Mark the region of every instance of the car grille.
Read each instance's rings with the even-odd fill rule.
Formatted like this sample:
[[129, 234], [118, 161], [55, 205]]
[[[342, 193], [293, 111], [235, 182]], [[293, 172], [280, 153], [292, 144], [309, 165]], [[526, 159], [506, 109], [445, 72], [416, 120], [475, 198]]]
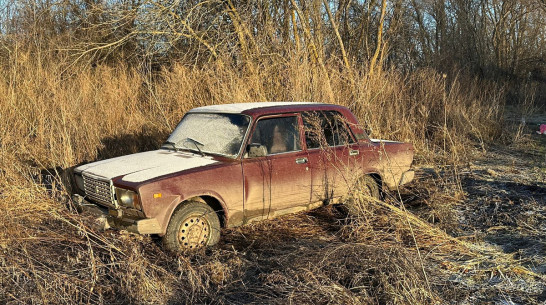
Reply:
[[111, 186], [109, 181], [105, 181], [96, 179], [91, 177], [84, 174], [83, 176], [84, 186], [85, 193], [88, 198], [97, 203], [110, 207], [114, 207], [113, 201], [112, 190]]

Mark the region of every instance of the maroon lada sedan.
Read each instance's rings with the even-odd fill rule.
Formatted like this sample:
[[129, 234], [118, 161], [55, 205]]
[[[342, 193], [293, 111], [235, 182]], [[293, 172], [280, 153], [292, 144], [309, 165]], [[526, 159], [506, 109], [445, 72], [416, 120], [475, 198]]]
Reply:
[[213, 245], [219, 241], [221, 228], [239, 226], [253, 221], [273, 218], [283, 214], [312, 209], [325, 204], [339, 203], [355, 186], [364, 188], [370, 196], [379, 198], [381, 190], [395, 188], [412, 180], [414, 175], [410, 168], [413, 158], [413, 145], [404, 143], [369, 139], [349, 109], [336, 105], [302, 102], [264, 102], [217, 105], [195, 108], [187, 113], [160, 149], [100, 161], [79, 166], [74, 170], [77, 193], [73, 198], [75, 203], [82, 207], [94, 205], [104, 212], [109, 225], [142, 234], [156, 234], [162, 236], [165, 248], [175, 251]]

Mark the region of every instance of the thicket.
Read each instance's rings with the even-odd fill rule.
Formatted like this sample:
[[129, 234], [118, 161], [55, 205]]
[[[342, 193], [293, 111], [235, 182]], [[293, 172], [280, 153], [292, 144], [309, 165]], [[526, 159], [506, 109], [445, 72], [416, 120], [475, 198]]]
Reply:
[[[438, 290], [426, 279], [427, 270], [415, 255], [415, 243], [433, 251], [471, 251], [440, 230], [382, 204], [367, 208], [344, 229], [337, 229], [342, 241], [317, 249], [307, 245], [279, 250], [277, 241], [286, 235], [301, 237], [318, 228], [295, 229], [295, 222], [286, 221], [249, 229], [258, 247], [232, 232], [230, 236], [239, 249], [226, 247], [194, 255], [176, 257], [163, 253], [152, 240], [112, 233], [98, 233], [82, 218], [56, 199], [67, 195], [56, 172], [81, 163], [158, 147], [186, 111], [197, 106], [220, 103], [259, 101], [312, 101], [342, 104], [352, 109], [372, 136], [413, 142], [417, 150], [417, 161], [457, 164], [469, 158], [475, 146], [484, 150], [489, 142], [507, 138], [503, 117], [505, 102], [529, 105], [543, 101], [546, 75], [544, 3], [539, 1], [294, 1], [27, 1], [1, 2], [0, 25], [0, 302], [47, 303], [95, 302], [99, 303], [194, 302], [272, 301], [291, 300], [313, 303], [322, 300], [344, 303], [374, 302], [415, 304], [442, 300]], [[267, 257], [270, 269], [260, 272], [264, 260], [239, 254], [244, 250]], [[255, 273], [260, 283], [243, 289], [240, 281], [248, 281], [250, 273]], [[319, 260], [303, 250], [337, 258], [331, 261]], [[285, 257], [298, 257], [295, 263], [267, 254], [267, 250]], [[277, 236], [267, 235], [267, 226], [277, 226], [272, 232], [291, 231]], [[333, 211], [323, 211], [323, 219], [337, 219]], [[394, 229], [384, 215], [397, 219]], [[437, 249], [433, 244], [438, 241], [447, 247]], [[44, 170], [51, 178], [44, 182]], [[386, 255], [391, 261], [381, 264]]]

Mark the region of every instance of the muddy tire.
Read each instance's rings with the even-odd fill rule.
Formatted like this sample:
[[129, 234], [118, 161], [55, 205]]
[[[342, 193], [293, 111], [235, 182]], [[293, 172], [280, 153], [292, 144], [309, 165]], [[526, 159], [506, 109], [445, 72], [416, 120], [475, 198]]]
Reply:
[[378, 182], [372, 177], [368, 175], [365, 175], [359, 179], [356, 186], [358, 191], [362, 192], [363, 194], [372, 198], [376, 200], [380, 200], [380, 192]]
[[173, 252], [178, 252], [196, 249], [208, 246], [212, 246], [219, 242], [220, 236], [220, 222], [217, 213], [209, 206], [201, 202], [190, 201], [185, 203], [174, 212], [167, 227], [166, 233], [163, 237], [163, 244], [166, 249]]
[[353, 193], [344, 204], [338, 206], [337, 210], [344, 214], [355, 215], [360, 215], [363, 210], [361, 209], [365, 208], [362, 201], [367, 199], [370, 200], [380, 200], [380, 189], [377, 181], [372, 177], [368, 175], [364, 175], [357, 181], [353, 189]]

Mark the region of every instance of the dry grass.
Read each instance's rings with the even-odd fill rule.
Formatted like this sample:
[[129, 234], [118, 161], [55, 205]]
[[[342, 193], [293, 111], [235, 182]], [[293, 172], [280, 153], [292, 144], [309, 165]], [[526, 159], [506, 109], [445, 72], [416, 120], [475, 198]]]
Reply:
[[[249, 74], [224, 63], [217, 63], [201, 69], [175, 65], [151, 77], [124, 66], [84, 68], [72, 74], [64, 70], [65, 64], [52, 60], [41, 66], [27, 54], [19, 54], [0, 69], [0, 236], [0, 303], [83, 303], [265, 303], [406, 304], [443, 303], [442, 284], [430, 281], [431, 262], [444, 262], [452, 269], [460, 268], [460, 261], [447, 259], [452, 253], [481, 260], [487, 251], [452, 237], [444, 232], [452, 223], [449, 206], [440, 202], [444, 187], [416, 192], [417, 196], [429, 199], [434, 226], [410, 213], [393, 198], [391, 203], [362, 201], [360, 212], [347, 219], [331, 208], [308, 214], [301, 214], [226, 232], [225, 241], [217, 248], [183, 256], [165, 254], [155, 240], [118, 231], [98, 232], [88, 226], [90, 222], [58, 201], [67, 191], [40, 183], [40, 172], [45, 169], [68, 168], [77, 164], [157, 147], [186, 111], [196, 106], [220, 103], [277, 100], [299, 100], [337, 103], [351, 108], [374, 136], [414, 142], [420, 163], [439, 160], [446, 164], [458, 164], [470, 156], [469, 143], [482, 145], [499, 134], [503, 88], [455, 75], [445, 78], [431, 70], [422, 70], [408, 76], [390, 70], [368, 77], [361, 71], [341, 72], [331, 64], [327, 79], [307, 63], [295, 59], [279, 64], [267, 64]], [[459, 197], [456, 186], [446, 197], [457, 201]]]
[[[41, 168], [60, 166], [65, 168], [86, 160], [92, 160], [110, 155], [103, 151], [105, 139], [112, 138], [129, 153], [143, 148], [134, 144], [134, 138], [124, 141], [118, 141], [126, 135], [142, 134], [142, 138], [160, 138], [171, 130], [187, 110], [200, 105], [234, 102], [289, 100], [328, 102], [349, 106], [374, 136], [413, 142], [422, 154], [442, 152], [450, 160], [465, 157], [468, 139], [487, 141], [498, 135], [502, 100], [502, 89], [489, 84], [454, 75], [447, 80], [432, 70], [425, 70], [406, 76], [394, 71], [374, 74], [372, 78], [362, 77], [360, 72], [340, 72], [334, 69], [330, 71], [329, 86], [325, 86], [327, 79], [316, 73], [312, 66], [295, 60], [257, 70], [254, 74], [248, 74], [225, 64], [214, 64], [210, 67], [201, 69], [175, 65], [150, 79], [134, 70], [121, 66], [115, 68], [103, 66], [82, 69], [73, 75], [63, 70], [64, 65], [51, 61], [46, 67], [39, 66], [29, 55], [21, 54], [6, 66], [0, 67], [2, 78], [0, 85], [0, 113], [3, 123], [0, 129], [3, 152]], [[329, 100], [327, 88], [332, 88], [334, 100]]]

